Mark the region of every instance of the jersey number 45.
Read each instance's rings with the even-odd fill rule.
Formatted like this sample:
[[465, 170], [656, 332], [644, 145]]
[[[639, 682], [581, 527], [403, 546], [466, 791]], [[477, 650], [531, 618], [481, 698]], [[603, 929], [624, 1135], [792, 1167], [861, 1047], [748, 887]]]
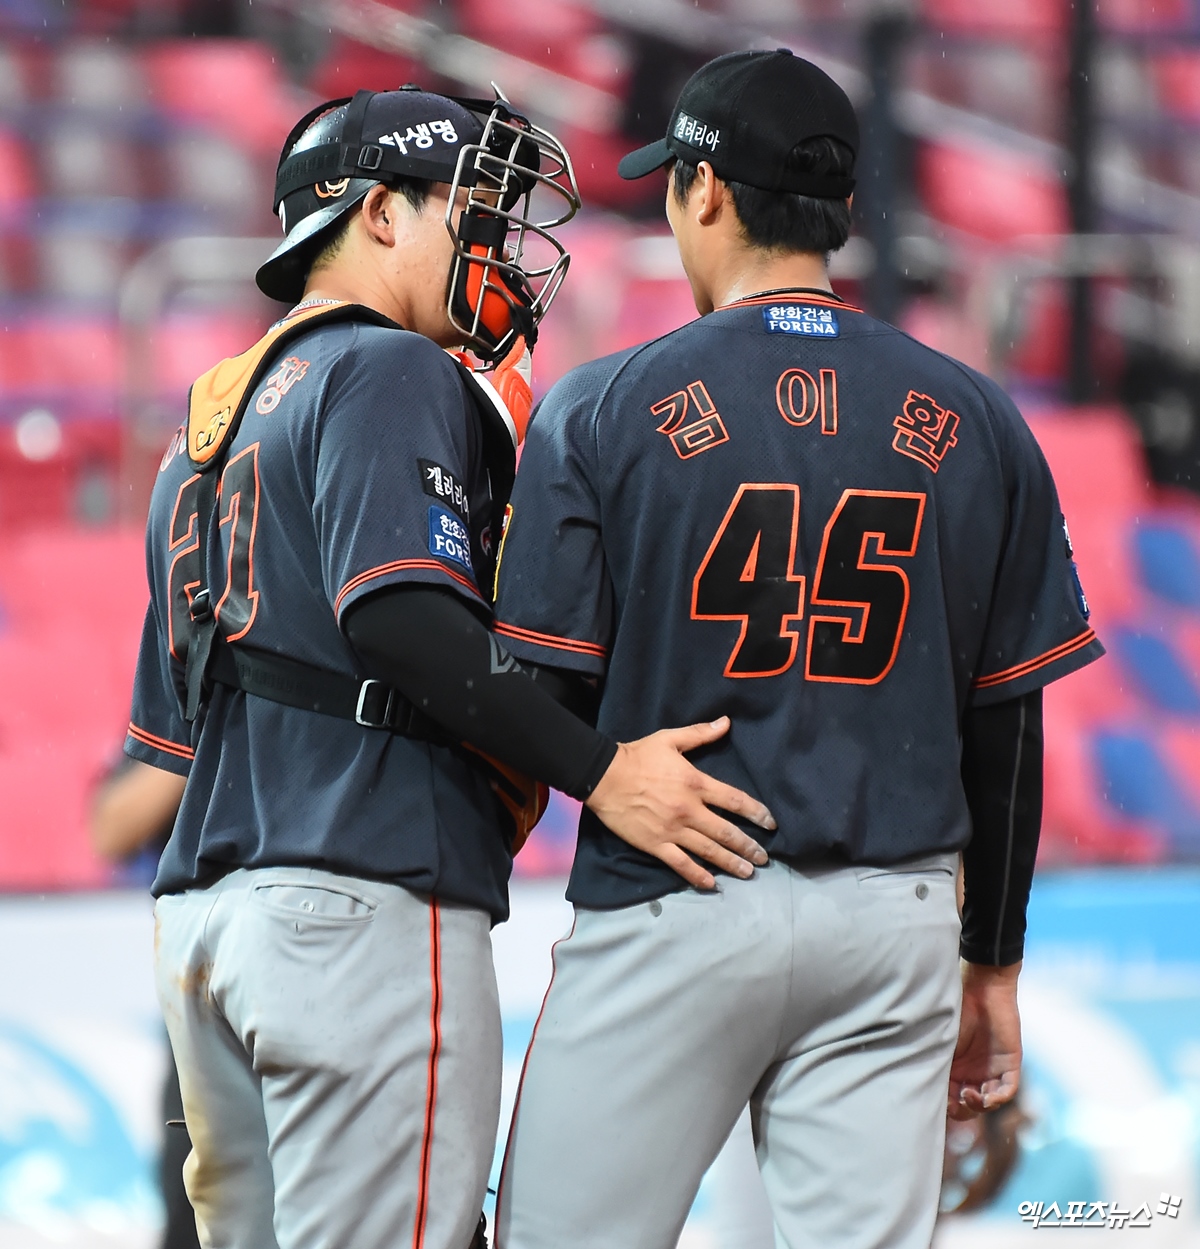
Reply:
[[[820, 555], [813, 576], [805, 650], [806, 680], [871, 685], [883, 680], [895, 662], [909, 605], [909, 579], [904, 567], [889, 560], [913, 558], [917, 551], [926, 497], [923, 493], [846, 490], [825, 526]], [[806, 577], [794, 570], [801, 501], [797, 484], [741, 484], [694, 577], [691, 610], [693, 620], [740, 621], [741, 630], [723, 672], [729, 678], [756, 678], [782, 674], [795, 663], [801, 635], [795, 626], [805, 618]]]

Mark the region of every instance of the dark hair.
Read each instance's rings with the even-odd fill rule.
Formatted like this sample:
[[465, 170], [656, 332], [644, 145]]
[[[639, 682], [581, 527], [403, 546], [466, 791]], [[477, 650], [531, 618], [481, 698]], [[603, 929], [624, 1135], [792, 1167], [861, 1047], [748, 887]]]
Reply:
[[[311, 242], [312, 259], [309, 265], [309, 272], [331, 262], [340, 253], [361, 200], [314, 236]], [[402, 194], [415, 213], [420, 213], [428, 200], [434, 184], [432, 180], [403, 177], [390, 177], [384, 183], [388, 189]]]
[[[846, 200], [817, 198], [786, 192], [769, 191], [730, 180], [729, 187], [743, 236], [753, 246], [774, 250], [819, 253], [827, 256], [845, 245], [851, 230], [851, 212]], [[788, 160], [788, 168], [797, 172], [849, 176], [853, 171], [854, 155], [848, 146], [835, 138], [824, 136], [802, 142], [793, 149]], [[677, 159], [674, 165], [672, 179], [675, 198], [682, 205], [685, 201], [698, 172], [696, 166]]]

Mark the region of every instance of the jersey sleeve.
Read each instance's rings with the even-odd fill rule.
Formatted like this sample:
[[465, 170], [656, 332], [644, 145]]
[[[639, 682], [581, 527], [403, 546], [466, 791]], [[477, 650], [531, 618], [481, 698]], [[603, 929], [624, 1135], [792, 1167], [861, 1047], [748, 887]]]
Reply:
[[1104, 655], [1104, 650], [1089, 623], [1089, 613], [1051, 473], [1030, 429], [1007, 397], [995, 387], [991, 396], [1008, 494], [1008, 528], [982, 647], [969, 699], [974, 707], [1010, 700], [1058, 679]]
[[[349, 607], [364, 595], [387, 586], [414, 581], [448, 588], [477, 604], [483, 601], [473, 566], [463, 484], [469, 480], [466, 395], [453, 364], [441, 349], [421, 336], [360, 327], [354, 343], [344, 354], [332, 374], [317, 440], [313, 511], [326, 592], [340, 625]], [[435, 495], [424, 487], [431, 465], [456, 488]]]
[[124, 749], [128, 756], [161, 769], [184, 776], [188, 774], [194, 755], [190, 742], [190, 731], [184, 720], [172, 680], [166, 645], [152, 603], [147, 607], [135, 675], [131, 714]]
[[601, 676], [606, 669], [614, 623], [613, 596], [601, 535], [594, 430], [594, 391], [571, 374], [550, 391], [534, 414], [523, 449], [499, 555], [495, 632], [514, 655], [533, 662]]

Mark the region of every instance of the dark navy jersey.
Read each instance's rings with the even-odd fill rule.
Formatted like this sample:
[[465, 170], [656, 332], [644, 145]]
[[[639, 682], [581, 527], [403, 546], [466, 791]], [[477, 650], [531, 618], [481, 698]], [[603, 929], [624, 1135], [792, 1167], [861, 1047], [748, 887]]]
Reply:
[[[476, 580], [491, 506], [477, 425], [455, 366], [440, 348], [416, 334], [359, 323], [340, 323], [314, 328], [285, 347], [248, 403], [224, 469], [207, 559], [221, 633], [231, 641], [351, 675], [362, 670], [341, 629], [349, 607], [372, 590], [408, 582], [430, 583], [459, 595], [490, 618]], [[181, 430], [166, 454], [153, 493], [146, 541], [151, 595], [137, 671], [127, 754], [189, 777], [183, 803], [154, 886], [155, 894], [181, 891], [236, 866], [303, 864], [387, 880], [506, 916], [511, 829], [485, 779], [464, 754], [216, 686], [201, 728], [193, 729], [182, 718], [190, 593], [196, 585], [196, 484]]]
[[[793, 293], [755, 298], [712, 313], [656, 341], [576, 369], [549, 392], [530, 424], [501, 552], [496, 631], [518, 657], [593, 674], [604, 681], [598, 728], [620, 741], [728, 713], [734, 724], [728, 737], [692, 757], [706, 771], [763, 799], [778, 820], [778, 833], [759, 836], [772, 854], [786, 859], [884, 863], [965, 845], [970, 823], [959, 772], [961, 719], [966, 708], [1015, 697], [1084, 665], [1104, 653], [1087, 620], [1051, 475], [1031, 433], [1007, 396], [990, 380], [828, 296]], [[614, 837], [585, 809], [568, 897], [584, 906], [617, 906], [682, 887], [673, 871]]]

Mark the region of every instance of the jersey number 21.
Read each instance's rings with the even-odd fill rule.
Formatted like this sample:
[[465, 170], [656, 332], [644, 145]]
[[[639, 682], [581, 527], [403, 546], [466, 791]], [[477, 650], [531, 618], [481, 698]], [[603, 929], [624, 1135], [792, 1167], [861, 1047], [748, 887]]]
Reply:
[[[214, 596], [220, 590], [215, 607], [220, 632], [229, 642], [243, 638], [253, 624], [258, 604], [258, 593], [254, 585], [254, 550], [259, 502], [258, 442], [232, 457], [223, 470], [217, 501], [217, 514], [221, 528], [228, 527], [224, 575], [209, 562], [208, 575]], [[186, 480], [179, 489], [171, 523], [169, 583], [169, 644], [172, 655], [180, 662], [185, 663], [192, 624], [190, 610], [192, 599], [200, 585], [197, 497], [201, 477], [197, 473]]]

